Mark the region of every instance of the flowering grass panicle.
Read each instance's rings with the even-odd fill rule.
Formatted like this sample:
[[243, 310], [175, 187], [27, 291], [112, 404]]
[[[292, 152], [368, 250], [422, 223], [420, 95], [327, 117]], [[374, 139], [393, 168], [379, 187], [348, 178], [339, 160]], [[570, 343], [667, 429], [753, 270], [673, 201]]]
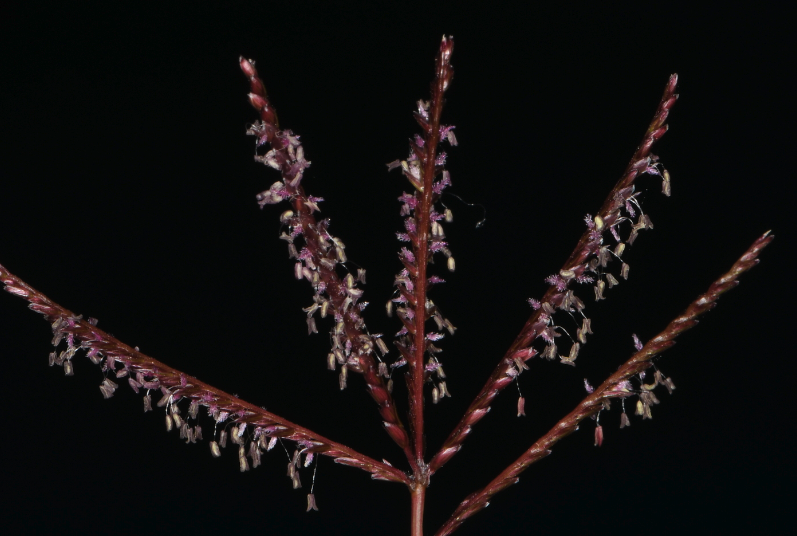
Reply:
[[[651, 148], [668, 131], [666, 121], [676, 101], [677, 74], [670, 77], [651, 122], [623, 174], [597, 211], [584, 217], [585, 227], [571, 254], [546, 281], [548, 288], [542, 296], [527, 299], [532, 311], [525, 324], [443, 442], [427, 454], [424, 411], [450, 397], [457, 378], [445, 375], [445, 340], [458, 330], [430, 294], [456, 267], [454, 250], [445, 235], [455, 216], [443, 201], [454, 180], [446, 165], [449, 150], [458, 146], [455, 127], [441, 122], [445, 96], [453, 83], [453, 37], [443, 36], [438, 50], [429, 100], [419, 100], [413, 115], [421, 130], [410, 138], [409, 156], [387, 164], [388, 173], [398, 169], [409, 184], [399, 199], [403, 226], [398, 232], [400, 268], [384, 312], [397, 320], [395, 335], [371, 332], [367, 327], [366, 270], [349, 259], [343, 239], [333, 234], [330, 220], [321, 216], [322, 198], [305, 193], [303, 180], [310, 163], [299, 135], [282, 127], [253, 61], [240, 57], [240, 67], [250, 85], [249, 100], [260, 117], [247, 131], [256, 139], [255, 160], [280, 175], [255, 198], [260, 207], [282, 204], [280, 238], [286, 243], [294, 277], [311, 286], [310, 304], [303, 308], [309, 336], [328, 330], [329, 342], [325, 366], [336, 373], [340, 390], [362, 382], [376, 405], [386, 433], [405, 455], [406, 463], [380, 461], [184, 373], [129, 346], [98, 327], [97, 320], [72, 313], [0, 266], [0, 278], [6, 291], [27, 301], [30, 309], [42, 315], [51, 326], [53, 351], [48, 362], [72, 377], [78, 355], [101, 367], [100, 395], [108, 400], [126, 385], [142, 398], [143, 412], [161, 412], [165, 429], [186, 443], [208, 442], [211, 457], [221, 457], [226, 450], [237, 451], [238, 467], [243, 473], [268, 462], [265, 455], [276, 448], [285, 451], [288, 459], [286, 474], [292, 488], [307, 488], [306, 511], [323, 509], [323, 499], [317, 502], [314, 486], [319, 455], [368, 472], [372, 479], [404, 484], [411, 494], [411, 535], [422, 535], [426, 494], [433, 476], [456, 455], [503, 390], [513, 384], [518, 387], [517, 417], [525, 417], [529, 411], [519, 383], [535, 357], [575, 367], [587, 357], [585, 350], [593, 334], [589, 302], [608, 299], [611, 289], [630, 277], [629, 253], [642, 232], [655, 228], [644, 208], [635, 182], [643, 176], [656, 177], [665, 196], [672, 194], [671, 174]], [[664, 390], [671, 394], [676, 385], [655, 360], [683, 331], [697, 324], [697, 317], [714, 307], [720, 295], [737, 285], [739, 276], [758, 262], [758, 254], [774, 237], [764, 232], [731, 268], [661, 331], [646, 341], [631, 333], [632, 356], [600, 385], [582, 380], [587, 397], [487, 484], [465, 497], [435, 535], [451, 534], [470, 516], [487, 506], [495, 494], [517, 482], [520, 474], [534, 462], [550, 454], [554, 444], [593, 418], [592, 443], [599, 448], [605, 441], [605, 426], [629, 427], [632, 415], [650, 420]], [[407, 401], [394, 397], [394, 381], [406, 380]], [[612, 408], [620, 412], [615, 421], [608, 420]]]

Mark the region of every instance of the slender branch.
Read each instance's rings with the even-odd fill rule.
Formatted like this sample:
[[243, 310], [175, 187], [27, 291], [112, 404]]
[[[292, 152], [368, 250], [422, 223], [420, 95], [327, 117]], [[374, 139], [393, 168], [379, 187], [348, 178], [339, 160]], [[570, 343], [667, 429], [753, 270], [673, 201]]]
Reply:
[[[289, 198], [294, 210], [283, 213], [281, 220], [292, 228], [292, 234], [281, 237], [288, 241], [290, 256], [296, 258], [296, 278], [307, 278], [313, 285], [315, 291], [314, 304], [308, 308], [308, 331], [316, 332], [314, 314], [319, 311], [322, 316], [332, 315], [336, 322], [331, 334], [333, 346], [328, 359], [328, 366], [333, 369], [340, 365], [340, 389], [345, 388], [348, 371], [361, 373], [369, 392], [378, 405], [385, 429], [393, 440], [402, 448], [413, 469], [417, 469], [408, 436], [401, 421], [391, 394], [379, 374], [379, 368], [373, 355], [379, 342], [367, 332], [356, 304], [363, 292], [355, 285], [364, 281], [364, 271], [358, 271], [357, 280], [349, 273], [343, 281], [336, 272], [336, 266], [346, 262], [343, 242], [329, 233], [327, 220], [317, 221], [314, 214], [321, 199], [307, 196], [301, 185], [304, 169], [311, 164], [304, 157], [304, 151], [298, 136], [288, 130], [280, 130], [275, 109], [268, 99], [265, 88], [251, 60], [239, 58], [240, 67], [250, 83], [250, 104], [260, 112], [261, 121], [250, 128], [249, 133], [258, 137], [258, 146], [267, 143], [272, 147], [265, 156], [255, 156], [256, 160], [280, 171], [283, 180], [273, 184], [270, 189], [258, 195], [260, 206], [277, 203]], [[300, 234], [305, 241], [300, 253], [293, 242]]]
[[417, 242], [414, 248], [415, 252], [417, 271], [415, 278], [415, 318], [414, 353], [409, 364], [409, 379], [410, 417], [413, 424], [412, 428], [414, 452], [417, 464], [422, 466], [424, 457], [424, 414], [423, 391], [425, 380], [424, 360], [427, 349], [425, 323], [428, 316], [426, 311], [427, 295], [427, 269], [430, 257], [430, 216], [434, 198], [433, 182], [436, 172], [437, 147], [440, 137], [440, 119], [444, 102], [443, 95], [451, 80], [453, 73], [449, 60], [453, 50], [453, 40], [444, 36], [436, 60], [436, 71], [431, 90], [431, 104], [425, 136], [424, 151], [422, 162], [422, 186], [419, 206], [416, 212], [418, 218], [417, 227]]
[[[71, 360], [77, 350], [83, 349], [96, 362], [105, 357], [104, 369], [115, 373], [117, 378], [127, 377], [132, 388], [138, 392], [139, 388], [162, 390], [164, 398], [161, 405], [176, 404], [182, 397], [208, 409], [208, 413], [220, 423], [227, 418], [239, 426], [245, 423], [264, 436], [284, 438], [301, 444], [303, 454], [318, 453], [334, 458], [335, 462], [360, 468], [370, 473], [374, 479], [398, 482], [410, 485], [409, 478], [398, 469], [369, 457], [225, 392], [189, 376], [126, 345], [81, 317], [55, 303], [0, 265], [0, 278], [7, 292], [21, 297], [29, 302], [29, 308], [43, 315], [53, 325], [55, 346], [66, 337], [69, 347], [63, 352], [71, 370]], [[106, 379], [102, 386], [111, 391], [102, 391], [108, 398], [117, 387]], [[115, 367], [121, 363], [121, 370]]]
[[[657, 109], [640, 146], [636, 150], [621, 178], [610, 192], [591, 224], [582, 236], [557, 276], [551, 276], [551, 285], [541, 300], [543, 306], [534, 311], [465, 413], [429, 464], [430, 474], [436, 472], [458, 452], [472, 428], [489, 410], [491, 402], [495, 396], [513, 381], [516, 372], [515, 367], [518, 361], [525, 362], [537, 353], [529, 347], [536, 338], [546, 336], [550, 315], [555, 309], [572, 310], [574, 301], [576, 310], [583, 310], [583, 305], [568, 288], [571, 281], [588, 280], [585, 273], [590, 270], [589, 259], [601, 258], [602, 266], [609, 255], [602, 239], [603, 233], [610, 231], [617, 233], [614, 227], [626, 219], [619, 213], [633, 197], [634, 181], [640, 173], [659, 173], [655, 166], [656, 158], [650, 152], [651, 146], [664, 135], [668, 128], [664, 123], [678, 96], [675, 92], [678, 78], [674, 73], [669, 80]], [[632, 243], [639, 229], [650, 228], [649, 219], [640, 215], [640, 223], [634, 226], [628, 241]], [[596, 298], [600, 299], [602, 280], [596, 287]], [[665, 186], [669, 189], [669, 175], [664, 171]]]
[[680, 333], [698, 324], [697, 317], [713, 308], [720, 295], [738, 285], [738, 277], [758, 263], [758, 253], [775, 238], [767, 232], [755, 241], [752, 245], [727, 273], [713, 283], [705, 294], [700, 296], [688, 306], [684, 313], [672, 321], [666, 328], [634, 354], [630, 359], [580, 403], [574, 410], [560, 421], [483, 489], [470, 495], [460, 504], [451, 517], [437, 532], [435, 536], [443, 536], [451, 533], [466, 519], [489, 504], [489, 499], [495, 494], [518, 481], [518, 475], [535, 462], [549, 455], [554, 444], [564, 437], [577, 430], [580, 422], [601, 410], [606, 399], [627, 397], [630, 393], [619, 385], [652, 366], [652, 358], [675, 344], [674, 340]]

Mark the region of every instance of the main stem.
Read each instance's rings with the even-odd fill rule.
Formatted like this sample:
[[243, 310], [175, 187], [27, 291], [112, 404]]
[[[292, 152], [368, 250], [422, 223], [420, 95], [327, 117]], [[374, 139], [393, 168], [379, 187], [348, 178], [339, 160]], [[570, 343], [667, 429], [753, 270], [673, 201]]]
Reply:
[[423, 516], [425, 501], [425, 495], [427, 487], [425, 484], [419, 484], [411, 488], [411, 501], [412, 499], [411, 510], [412, 517], [411, 520], [411, 536], [423, 536]]

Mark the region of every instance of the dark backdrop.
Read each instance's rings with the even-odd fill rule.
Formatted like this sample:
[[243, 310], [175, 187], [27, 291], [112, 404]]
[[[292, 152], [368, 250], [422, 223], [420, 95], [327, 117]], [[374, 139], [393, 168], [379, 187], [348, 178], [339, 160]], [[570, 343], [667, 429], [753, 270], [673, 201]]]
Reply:
[[[0, 263], [64, 306], [100, 320], [99, 326], [173, 366], [372, 456], [401, 465], [401, 454], [382, 430], [374, 406], [357, 377], [340, 393], [335, 375], [325, 370], [326, 335], [307, 337], [301, 308], [310, 304], [310, 286], [294, 280], [284, 243], [278, 240], [280, 208], [258, 209], [253, 196], [276, 180], [276, 173], [252, 161], [253, 141], [243, 131], [255, 118], [237, 62], [239, 54], [255, 59], [284, 126], [302, 135], [311, 165], [304, 182], [308, 193], [327, 199], [321, 206], [354, 263], [367, 268], [368, 328], [392, 334], [399, 326], [382, 312], [399, 264], [395, 234], [401, 225], [396, 199], [408, 185], [384, 163], [407, 155], [407, 138], [419, 130], [410, 115], [416, 99], [427, 98], [435, 51], [443, 33], [455, 36], [455, 75], [443, 120], [456, 125], [460, 146], [448, 152], [454, 193], [487, 209], [486, 227], [474, 228], [483, 213], [450, 199], [456, 222], [447, 231], [459, 268], [432, 297], [461, 330], [441, 343], [452, 399], [429, 409], [429, 451], [438, 446], [529, 315], [526, 299], [541, 295], [582, 232], [584, 214], [595, 212], [640, 141], [670, 73], [679, 72], [681, 98], [670, 117], [671, 130], [655, 149], [672, 174], [672, 198], [661, 197], [659, 180], [639, 179], [644, 205], [656, 226], [629, 249], [630, 279], [608, 293], [607, 302], [587, 302], [595, 333], [573, 369], [535, 359], [521, 381], [529, 417], [516, 419], [514, 387], [507, 389], [457, 457], [437, 474], [429, 491], [426, 522], [431, 535], [466, 494], [485, 484], [584, 397], [582, 378], [599, 383], [632, 353], [631, 332], [649, 339], [724, 272], [758, 235], [771, 228], [778, 237], [755, 269], [658, 363], [679, 388], [654, 409], [654, 418], [620, 432], [618, 410], [603, 416], [607, 436], [603, 448], [593, 448], [591, 421], [462, 527], [461, 534], [757, 533], [780, 530], [795, 471], [791, 443], [792, 354], [785, 349], [793, 297], [786, 267], [792, 232], [793, 192], [793, 67], [783, 13], [689, 8], [511, 9], [495, 4], [465, 9], [455, 2], [396, 7], [323, 3], [225, 3], [225, 7], [143, 8], [81, 5], [0, 9], [2, 91], [0, 95]], [[162, 415], [141, 412], [141, 399], [124, 386], [107, 402], [97, 389], [103, 374], [80, 355], [72, 378], [47, 365], [50, 329], [18, 299], [0, 295], [4, 415], [2, 450], [2, 522], [14, 534], [207, 534], [222, 531], [280, 534], [408, 534], [409, 494], [399, 485], [369, 481], [367, 474], [320, 459], [315, 491], [321, 512], [304, 514], [305, 493], [291, 490], [283, 452], [273, 451], [259, 469], [240, 475], [234, 452], [213, 460], [206, 443], [186, 446], [163, 430]]]

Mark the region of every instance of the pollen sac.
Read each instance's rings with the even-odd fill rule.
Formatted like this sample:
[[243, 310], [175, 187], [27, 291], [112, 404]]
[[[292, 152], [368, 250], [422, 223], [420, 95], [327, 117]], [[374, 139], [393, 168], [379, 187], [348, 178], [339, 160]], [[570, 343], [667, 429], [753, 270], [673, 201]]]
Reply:
[[170, 415], [166, 415], [165, 419], [165, 423], [167, 432], [171, 431], [173, 427], [173, 421], [171, 416]]
[[193, 419], [197, 419], [197, 416], [199, 407], [199, 403], [197, 400], [193, 400], [195, 401], [192, 401], [189, 407], [189, 416]]
[[[571, 358], [570, 356], [566, 357], [564, 356], [560, 356], [561, 363], [566, 364], [571, 366], [575, 366], [575, 358]], [[571, 349], [570, 355], [574, 354], [573, 353], [572, 346]], [[578, 344], [580, 343], [574, 343], [574, 346]]]
[[336, 263], [335, 260], [324, 257], [320, 258], [320, 263], [323, 268], [325, 268], [330, 271], [334, 271]]
[[672, 391], [676, 388], [672, 379], [668, 377], [669, 378], [663, 378], [662, 382], [668, 390], [671, 395]]
[[226, 430], [222, 430], [220, 437], [219, 443], [222, 448], [226, 448], [226, 445], [228, 434]]
[[626, 281], [628, 278], [630, 268], [628, 264], [624, 263], [623, 262], [621, 269], [621, 275]]
[[574, 293], [569, 290], [563, 294], [561, 303], [558, 305], [561, 310], [572, 312], [572, 305]]
[[291, 478], [292, 479], [292, 483], [293, 489], [297, 489], [301, 488], [301, 483], [299, 473], [298, 471], [295, 471]]
[[318, 511], [318, 508], [315, 499], [314, 494], [311, 493], [307, 495], [307, 513], [311, 510]]
[[446, 208], [444, 213], [445, 219], [446, 222], [449, 223], [453, 222], [453, 215], [452, 211], [448, 208]]
[[611, 288], [616, 285], [620, 283], [619, 282], [611, 273], [605, 273], [609, 288]]
[[210, 447], [212, 455], [217, 458], [221, 456], [221, 454], [219, 446], [217, 442], [215, 441], [211, 441], [210, 443]]
[[594, 288], [595, 292], [595, 300], [598, 301], [605, 299], [604, 295], [603, 297], [603, 292], [605, 288], [605, 283], [602, 279], [601, 281], [600, 279]]
[[517, 405], [517, 417], [524, 416], [526, 416], [525, 409], [525, 398], [521, 396], [518, 400]]
[[113, 396], [114, 392], [118, 386], [117, 384], [106, 378], [99, 387], [105, 399], [107, 399]]
[[582, 328], [581, 328], [584, 333], [593, 334], [592, 330], [591, 329], [591, 319], [585, 317], [582, 321]]
[[346, 373], [347, 369], [345, 366], [341, 368], [341, 371], [339, 375], [339, 384], [340, 390], [342, 390], [346, 389], [347, 385], [347, 375]]
[[63, 362], [68, 359], [71, 359], [73, 353], [74, 355], [74, 351], [73, 349], [70, 355], [67, 350], [62, 351], [56, 355], [53, 351], [53, 363], [57, 365], [62, 366]]
[[74, 374], [73, 371], [73, 366], [71, 360], [66, 360], [63, 365], [65, 375], [67, 376], [71, 376]]
[[563, 278], [567, 280], [571, 279], [575, 277], [575, 272], [572, 270], [567, 269], [564, 269], [560, 270], [559, 275]]
[[250, 445], [248, 456], [252, 459], [252, 467], [257, 468], [261, 463], [261, 456], [259, 448], [257, 443], [253, 441]]
[[439, 392], [438, 387], [434, 387], [432, 390], [432, 400], [433, 404], [437, 404], [439, 401]]
[[307, 317], [306, 321], [307, 321], [308, 332], [308, 336], [314, 333], [318, 333], [317, 327], [316, 325], [315, 318], [313, 317]]
[[96, 349], [92, 349], [88, 352], [87, 356], [95, 365], [99, 365], [102, 361], [103, 358], [101, 354]]
[[238, 459], [239, 457], [239, 464], [240, 472], [244, 472], [249, 470], [249, 466], [248, 461], [245, 454], [245, 450], [243, 444], [239, 448]]
[[604, 436], [603, 431], [603, 429], [601, 425], [597, 425], [595, 431], [595, 441], [594, 445], [598, 447], [602, 446]]
[[616, 246], [614, 252], [617, 257], [621, 257], [623, 253], [625, 248], [625, 244], [623, 242], [619, 242]]
[[148, 393], [143, 399], [144, 409], [145, 412], [152, 411], [151, 397]]
[[577, 337], [578, 341], [582, 344], [584, 344], [587, 342], [586, 335], [582, 328], [577, 329]]
[[662, 174], [663, 181], [662, 186], [662, 193], [667, 197], [671, 196], [671, 189], [670, 176], [669, 172], [665, 169]]
[[386, 385], [387, 391], [390, 393], [392, 393], [393, 387], [393, 380], [391, 379], [389, 379]]
[[602, 218], [598, 215], [596, 215], [594, 219], [595, 229], [596, 231], [601, 232], [604, 228], [604, 222]]
[[454, 272], [456, 268], [456, 264], [454, 258], [452, 257], [448, 257], [447, 262], [447, 268], [449, 272]]
[[[51, 342], [53, 346], [57, 347], [63, 339], [64, 335], [64, 333], [60, 330], [55, 333], [53, 338]], [[8, 287], [6, 288], [10, 288], [12, 287]]]
[[335, 237], [330, 237], [336, 248], [343, 250], [346, 247], [344, 243], [339, 238]]
[[598, 260], [601, 267], [606, 267], [609, 261], [609, 250], [607, 246], [603, 246], [599, 249], [598, 256]]
[[333, 353], [329, 353], [327, 357], [327, 366], [329, 370], [335, 370], [336, 368], [336, 361], [335, 354]]
[[[162, 407], [167, 406], [171, 398], [171, 394], [164, 394], [164, 396], [156, 403], [157, 407]], [[145, 387], [147, 382], [144, 382], [142, 385]]]
[[541, 357], [551, 360], [555, 359], [557, 352], [556, 345], [554, 344], [548, 344], [542, 354]]
[[175, 427], [179, 428], [178, 429], [182, 427], [183, 423], [182, 419], [181, 419], [180, 415], [179, 415], [175, 413], [171, 415], [172, 418], [174, 422]]
[[455, 332], [457, 328], [447, 319], [444, 320], [444, 325], [445, 329], [449, 332], [450, 335], [454, 335]]
[[621, 416], [621, 422], [620, 427], [621, 429], [625, 427], [627, 427], [631, 425], [630, 420], [627, 414], [624, 411]]

